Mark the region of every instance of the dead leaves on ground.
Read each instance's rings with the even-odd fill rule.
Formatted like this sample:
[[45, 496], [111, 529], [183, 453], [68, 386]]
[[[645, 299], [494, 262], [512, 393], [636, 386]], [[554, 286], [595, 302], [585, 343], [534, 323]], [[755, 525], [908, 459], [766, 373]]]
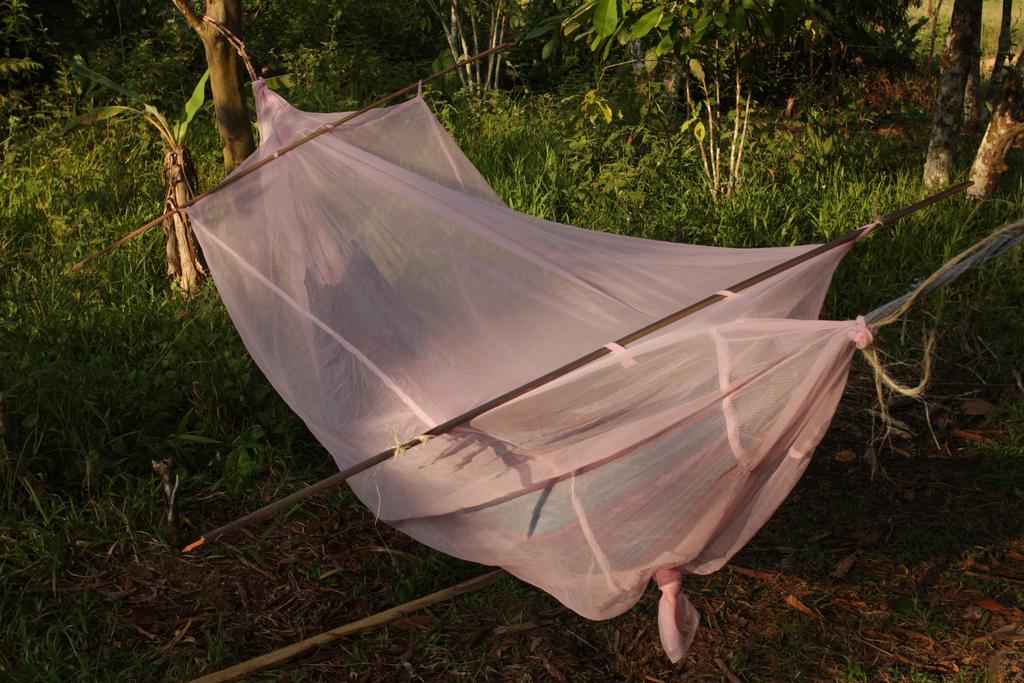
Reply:
[[961, 409], [965, 415], [972, 416], [983, 416], [992, 414], [998, 412], [999, 408], [991, 403], [983, 399], [975, 397], [971, 397], [963, 400], [961, 403]]
[[820, 612], [809, 607], [797, 597], [791, 594], [786, 597], [785, 601], [786, 605], [810, 618], [824, 623], [825, 619]]

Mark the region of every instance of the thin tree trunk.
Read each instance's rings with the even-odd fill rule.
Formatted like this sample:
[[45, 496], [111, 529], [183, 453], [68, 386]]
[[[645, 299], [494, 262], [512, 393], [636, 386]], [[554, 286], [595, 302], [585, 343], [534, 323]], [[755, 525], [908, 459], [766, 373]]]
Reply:
[[938, 20], [938, 15], [943, 4], [943, 0], [929, 0], [928, 10], [928, 14], [931, 23], [930, 30], [930, 59], [934, 59], [937, 36]]
[[[163, 222], [163, 227], [167, 239], [166, 246], [167, 274], [171, 276], [176, 287], [187, 295], [195, 295], [204, 284], [207, 274], [200, 247], [194, 236], [190, 222], [185, 214], [178, 212]], [[168, 188], [165, 210], [170, 211], [189, 202], [198, 192], [197, 174], [187, 146], [183, 145], [167, 151], [164, 164]]]
[[6, 436], [7, 432], [5, 412], [4, 401], [4, 394], [2, 389], [3, 383], [0, 381], [0, 454], [6, 454], [9, 449]]
[[924, 183], [927, 190], [932, 191], [947, 185], [951, 174], [954, 150], [960, 130], [963, 113], [963, 102], [970, 60], [970, 53], [973, 43], [972, 35], [976, 16], [981, 10], [981, 0], [955, 0], [949, 32], [940, 65], [939, 85], [935, 105], [931, 135], [924, 168]]
[[[449, 22], [442, 13], [440, 7], [435, 0], [428, 0], [428, 4], [437, 17], [442, 27], [454, 63], [459, 62], [459, 52], [456, 45], [455, 34], [456, 26], [453, 18], [449, 29]], [[461, 69], [455, 72], [459, 79], [461, 84], [464, 88], [467, 83], [465, 74]]]
[[679, 74], [675, 67], [669, 65], [664, 69], [661, 81], [663, 86], [662, 97], [662, 108], [672, 116], [677, 109], [679, 98]]
[[[461, 57], [465, 57], [471, 54], [467, 43], [465, 31], [458, 6], [456, 0], [451, 0], [451, 19], [453, 28], [453, 32], [458, 38], [460, 47], [462, 51]], [[467, 63], [464, 67], [468, 84], [473, 91], [476, 82], [472, 64]]]
[[1000, 98], [1003, 80], [1005, 76], [1005, 68], [1010, 57], [1012, 34], [1012, 12], [1014, 0], [1003, 0], [1001, 20], [997, 51], [991, 74], [988, 92], [988, 100], [993, 109]]
[[972, 29], [972, 40], [969, 58], [969, 65], [964, 97], [964, 124], [972, 126], [982, 120], [982, 111], [984, 107], [981, 92], [981, 50], [982, 12], [980, 8], [976, 15]]
[[833, 33], [830, 42], [830, 86], [834, 98], [838, 99], [839, 87], [838, 71], [840, 56], [840, 42], [838, 37]]
[[[488, 44], [488, 48], [493, 48], [497, 43], [498, 24], [501, 6], [500, 8], [500, 1], [493, 9], [489, 26]], [[486, 61], [485, 76], [484, 80], [485, 84], [485, 88], [490, 88], [492, 79], [496, 55], [491, 55]]]
[[[969, 195], [979, 198], [987, 198], [993, 193], [1003, 172], [1007, 169], [1005, 157], [1015, 139], [1024, 132], [1024, 90], [1019, 69], [1006, 74], [999, 101], [993, 112], [970, 172], [970, 179], [975, 183], [967, 191]], [[1024, 59], [1024, 53], [1017, 60]]]
[[[503, 55], [499, 53], [496, 57], [492, 88], [496, 90], [499, 84], [499, 79], [503, 59]], [[505, 40], [505, 31], [507, 23], [507, 17], [503, 15], [501, 19], [500, 28], [500, 32], [498, 37], [497, 44], [503, 44]]]
[[[206, 22], [195, 11], [188, 0], [171, 0], [201, 38], [210, 72], [210, 81], [219, 133], [222, 141], [225, 171], [230, 172], [255, 150], [255, 146], [245, 98], [239, 58], [236, 51], [214, 25]], [[222, 24], [237, 36], [241, 36], [242, 0], [205, 0], [205, 14]]]
[[[470, 24], [472, 36], [473, 55], [480, 52], [478, 39], [477, 10], [476, 6], [471, 6], [469, 10]], [[478, 61], [473, 64], [474, 72], [478, 90], [481, 94], [483, 92], [481, 71], [482, 63]]]

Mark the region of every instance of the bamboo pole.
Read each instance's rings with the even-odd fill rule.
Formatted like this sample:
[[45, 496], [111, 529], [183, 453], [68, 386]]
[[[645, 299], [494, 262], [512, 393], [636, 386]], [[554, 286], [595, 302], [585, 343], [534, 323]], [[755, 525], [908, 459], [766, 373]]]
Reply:
[[246, 661], [223, 670], [194, 679], [193, 683], [220, 683], [239, 680], [245, 677], [281, 664], [317, 648], [343, 638], [382, 626], [413, 612], [467, 593], [476, 591], [494, 583], [509, 575], [504, 571], [499, 569], [445, 589], [322, 633]]
[[[271, 515], [304, 499], [340, 484], [346, 480], [430, 439], [467, 423], [485, 413], [611, 353], [609, 347], [601, 347], [541, 376], [448, 420], [401, 444], [383, 451], [361, 462], [211, 531], [205, 533], [198, 539], [184, 548], [182, 552], [187, 553], [202, 545]], [[865, 231], [859, 228], [733, 285], [727, 289], [735, 294], [827, 252], [857, 240]], [[726, 299], [722, 294], [714, 294], [618, 339], [614, 342], [623, 347]], [[972, 184], [968, 181], [934, 194], [914, 204], [887, 215], [875, 222], [879, 225], [887, 225], [952, 195], [964, 191]]]
[[481, 52], [398, 90], [374, 102], [359, 110], [318, 128], [313, 132], [283, 147], [267, 157], [241, 171], [231, 174], [220, 183], [212, 188], [197, 195], [188, 202], [150, 221], [72, 266], [71, 271], [80, 271], [95, 260], [113, 251], [120, 246], [164, 221], [178, 211], [194, 205], [203, 199], [237, 182], [298, 147], [374, 109], [417, 89], [423, 85], [442, 77], [478, 60], [513, 47], [517, 42], [511, 41]]

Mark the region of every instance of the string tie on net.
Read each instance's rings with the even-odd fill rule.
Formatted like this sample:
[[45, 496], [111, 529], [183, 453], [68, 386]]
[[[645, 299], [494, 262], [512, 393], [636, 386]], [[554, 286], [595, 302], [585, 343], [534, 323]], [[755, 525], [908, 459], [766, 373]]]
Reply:
[[857, 240], [858, 241], [865, 238], [871, 233], [883, 225], [880, 221], [875, 221], [866, 225], [861, 228], [861, 233]]
[[858, 349], [863, 351], [872, 345], [874, 339], [872, 331], [866, 324], [864, 316], [858, 316], [850, 331], [850, 337]]
[[406, 451], [419, 445], [427, 443], [432, 437], [428, 435], [420, 435], [410, 442], [398, 442], [396, 439], [396, 443], [393, 449], [395, 458], [401, 457]]
[[612, 352], [613, 355], [619, 356], [618, 360], [624, 369], [628, 369], [636, 365], [637, 361], [632, 356], [627, 348], [615, 342], [610, 342], [604, 345], [605, 348]]

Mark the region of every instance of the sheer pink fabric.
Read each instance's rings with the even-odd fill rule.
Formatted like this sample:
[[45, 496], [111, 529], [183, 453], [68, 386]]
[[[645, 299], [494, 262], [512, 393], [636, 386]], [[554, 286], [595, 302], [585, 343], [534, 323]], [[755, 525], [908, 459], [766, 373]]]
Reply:
[[[685, 306], [812, 248], [728, 249], [658, 242], [564, 226], [515, 212], [501, 201], [419, 98], [372, 112], [308, 143], [189, 209], [220, 293], [249, 351], [274, 386], [342, 467], [349, 466]], [[653, 576], [663, 591], [658, 620], [665, 649], [674, 661], [683, 656], [693, 637], [698, 614], [680, 592], [681, 574], [717, 571], [762, 526], [795, 484], [830, 422], [844, 386], [855, 345], [871, 342], [863, 323], [817, 320], [833, 270], [848, 248], [824, 254], [663, 330], [559, 379], [351, 480], [352, 488], [378, 517], [438, 550], [483, 564], [501, 566], [590, 619], [610, 618], [634, 606]], [[300, 112], [260, 83], [256, 85], [261, 144], [250, 164], [341, 115]]]

